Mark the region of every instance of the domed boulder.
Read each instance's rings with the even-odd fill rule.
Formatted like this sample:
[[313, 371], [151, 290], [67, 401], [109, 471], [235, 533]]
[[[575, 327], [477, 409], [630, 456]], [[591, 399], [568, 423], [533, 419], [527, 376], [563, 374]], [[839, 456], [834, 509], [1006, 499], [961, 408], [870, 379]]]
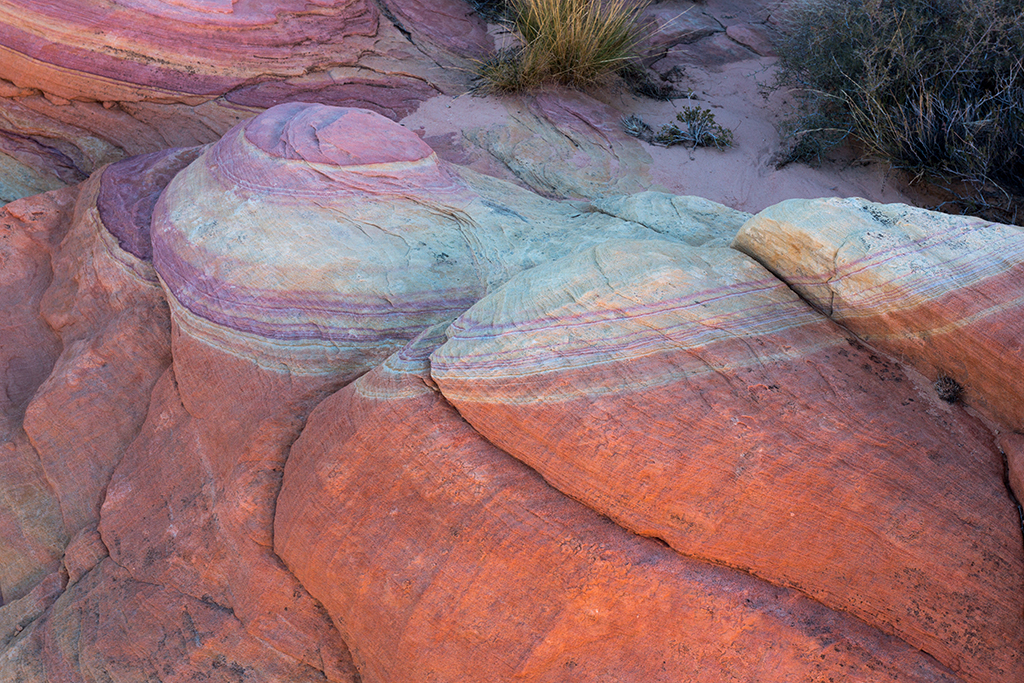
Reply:
[[467, 203], [471, 193], [418, 137], [373, 112], [295, 103], [275, 108], [232, 131], [175, 178], [157, 204], [153, 223], [154, 263], [164, 283], [178, 328], [218, 348], [255, 357], [259, 364], [310, 373], [340, 373], [351, 379], [396, 349], [426, 325], [463, 311], [485, 291], [453, 210], [446, 213], [445, 206]]
[[416, 134], [370, 111], [296, 103], [281, 105], [234, 129], [173, 179], [157, 203], [152, 224], [154, 259], [179, 329], [215, 347], [254, 358], [259, 364], [300, 373], [329, 373], [352, 379], [388, 356], [426, 326], [460, 314], [491, 289], [522, 270], [592, 244], [615, 238], [658, 239], [663, 237], [650, 228], [599, 212], [586, 213], [443, 162]]

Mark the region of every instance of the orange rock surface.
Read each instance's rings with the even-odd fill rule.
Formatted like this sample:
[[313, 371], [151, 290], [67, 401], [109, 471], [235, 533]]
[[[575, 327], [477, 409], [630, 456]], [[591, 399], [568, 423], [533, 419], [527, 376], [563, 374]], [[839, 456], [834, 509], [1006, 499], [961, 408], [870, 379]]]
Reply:
[[816, 680], [842, 670], [845, 680], [954, 680], [922, 653], [789, 590], [770, 585], [739, 572], [687, 559], [654, 541], [639, 538], [552, 488], [536, 473], [485, 441], [438, 392], [430, 375], [427, 355], [442, 339], [440, 326], [318, 406], [289, 457], [275, 521], [274, 549], [329, 612], [350, 645], [364, 681], [643, 681]]
[[1002, 225], [967, 216], [951, 216], [900, 205], [881, 205], [857, 199], [791, 200], [769, 208], [750, 220], [737, 235], [735, 246], [759, 260], [816, 307], [865, 340], [916, 367], [932, 381], [950, 378], [961, 388], [946, 398], [963, 400], [1015, 430], [1024, 431], [1024, 338], [1019, 320], [1024, 313], [1024, 231], [1014, 226]]

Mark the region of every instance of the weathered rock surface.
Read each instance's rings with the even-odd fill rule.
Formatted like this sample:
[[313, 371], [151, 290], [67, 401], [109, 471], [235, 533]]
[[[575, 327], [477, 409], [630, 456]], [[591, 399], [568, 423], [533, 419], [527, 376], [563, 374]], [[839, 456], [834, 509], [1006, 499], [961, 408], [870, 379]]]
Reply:
[[499, 128], [490, 126], [467, 130], [462, 134], [503, 163], [530, 188], [548, 196], [590, 198], [641, 192], [651, 187], [649, 173], [650, 155], [621, 129], [618, 115], [608, 107], [582, 94], [546, 92], [526, 102], [510, 99], [505, 105], [508, 109], [508, 122]]
[[39, 303], [52, 277], [50, 258], [67, 229], [77, 189], [64, 189], [18, 201], [0, 208], [0, 378], [0, 562], [0, 605], [4, 605], [27, 595], [42, 578], [57, 569], [62, 551], [68, 540], [58, 501], [23, 427], [24, 413], [33, 395], [49, 374], [61, 351], [61, 339], [48, 327], [40, 314]]
[[641, 539], [552, 489], [534, 472], [487, 442], [437, 393], [426, 357], [443, 340], [441, 325], [319, 405], [291, 452], [277, 509], [274, 548], [326, 608], [350, 644], [364, 681], [564, 681], [677, 681], [697, 674], [702, 681], [751, 680], [802, 681], [841, 670], [848, 680], [954, 680], [927, 656], [790, 591], [765, 584], [741, 573], [684, 558], [653, 541]]
[[[788, 197], [830, 194], [909, 202], [898, 186], [876, 168], [775, 168], [787, 145], [777, 136], [777, 111], [786, 104], [782, 92], [764, 100], [761, 88], [772, 80], [773, 58], [761, 56], [767, 9], [759, 0], [660, 1], [645, 10], [652, 33], [644, 60], [688, 101], [663, 102], [634, 97], [617, 83], [592, 97], [558, 88], [537, 100], [469, 96], [476, 60], [489, 52], [494, 42], [466, 0], [216, 0], [74, 0], [68, 3], [17, 0], [0, 9], [0, 44], [6, 69], [0, 75], [0, 202], [82, 181], [101, 165], [134, 155], [213, 142], [238, 123], [275, 104], [298, 101], [367, 108], [399, 121], [411, 117], [429, 130], [429, 143], [443, 158], [460, 163], [472, 156], [476, 169], [514, 181], [550, 196], [591, 198], [650, 189], [701, 196], [751, 212]], [[663, 149], [623, 136], [618, 119], [638, 114], [657, 128], [673, 119], [681, 105], [714, 109], [719, 121], [734, 131], [736, 143], [729, 151]]]
[[[1002, 458], [985, 428], [958, 409], [938, 413], [938, 401], [919, 394], [897, 366], [863, 349], [755, 262], [730, 249], [697, 250], [664, 242], [635, 243], [611, 242], [525, 272], [471, 308], [450, 327], [450, 340], [433, 355], [431, 375], [445, 396], [486, 439], [540, 472], [554, 487], [643, 536], [660, 538], [683, 554], [746, 570], [777, 584], [794, 586], [836, 610], [852, 613], [918, 647], [975, 681], [1024, 675], [1024, 580], [1020, 519], [1004, 488]], [[985, 544], [978, 543], [978, 529], [985, 529]]]
[[[130, 442], [134, 439], [146, 415], [151, 388], [170, 362], [169, 312], [151, 265], [122, 250], [96, 203], [99, 194], [113, 195], [118, 184], [135, 189], [138, 185], [117, 176], [117, 164], [102, 171], [81, 187], [70, 230], [53, 259], [54, 278], [41, 301], [42, 318], [60, 336], [63, 350], [48, 378], [37, 390], [25, 413], [24, 425], [44, 472], [60, 503], [64, 524], [69, 535], [96, 523], [110, 474]], [[104, 416], [104, 428], [99, 430], [91, 420], [77, 418], [91, 414]], [[107, 217], [116, 231], [126, 235], [112, 215]], [[149, 222], [145, 211], [140, 207], [139, 221]]]
[[[159, 586], [229, 616], [265, 650], [282, 654], [292, 663], [287, 680], [351, 681], [353, 674], [347, 649], [316, 604], [271, 551], [274, 502], [288, 448], [300, 430], [306, 413], [325, 390], [323, 378], [304, 379], [266, 370], [189, 338], [176, 330], [173, 349], [175, 360], [154, 389], [149, 417], [113, 475], [102, 510], [100, 532], [114, 562], [138, 581]], [[259, 680], [279, 680], [267, 670]], [[155, 622], [170, 618], [157, 612]]]
[[[15, 202], [0, 213], [0, 270], [3, 437], [0, 446], [0, 680], [88, 683], [101, 680], [315, 681], [472, 680], [817, 680], [1004, 681], [1019, 675], [1023, 557], [1017, 511], [1002, 484], [1002, 458], [989, 432], [962, 409], [915, 393], [897, 365], [861, 349], [753, 262], [725, 246], [749, 215], [704, 200], [648, 193], [559, 202], [440, 159], [417, 135], [373, 112], [291, 102], [235, 127], [214, 145], [167, 150], [107, 166], [78, 188]], [[216, 13], [228, 4], [182, 0], [159, 11]], [[678, 266], [699, 253], [697, 271]], [[457, 316], [449, 341], [438, 335]]]
[[458, 315], [492, 288], [524, 269], [590, 244], [615, 237], [660, 238], [659, 232], [599, 212], [584, 213], [442, 162], [416, 135], [381, 116], [366, 111], [295, 103], [279, 106], [234, 129], [173, 180], [157, 204], [153, 224], [154, 257], [179, 325], [190, 335], [268, 366], [287, 366], [292, 373], [339, 373], [346, 382], [375, 365], [428, 325]]
[[260, 349], [257, 362], [266, 365], [287, 363], [298, 372], [341, 372], [348, 381], [391, 352], [396, 340], [412, 338], [427, 322], [465, 309], [484, 292], [458, 227], [457, 206], [469, 202], [470, 192], [418, 137], [372, 112], [295, 104], [283, 105], [233, 130], [174, 180], [158, 204], [154, 221], [154, 257], [180, 328], [214, 346], [249, 355]]
[[444, 71], [445, 66], [467, 67], [467, 57], [480, 57], [492, 43], [469, 4], [456, 0], [395, 2], [304, 0], [138, 0], [45, 2], [13, 0], [0, 9], [0, 58], [5, 66], [0, 79], [0, 170], [6, 171], [0, 183], [0, 202], [85, 179], [94, 169], [125, 156], [215, 141], [239, 121], [280, 102], [303, 101], [368, 108], [399, 119], [434, 94], [451, 90], [459, 69]]
[[691, 44], [725, 30], [722, 24], [696, 4], [690, 3], [679, 3], [671, 7], [660, 3], [646, 8], [643, 14], [643, 19], [651, 24], [653, 29], [649, 39], [650, 47], [652, 52], [664, 51], [671, 47], [682, 44]]
[[310, 682], [326, 680], [314, 667], [296, 665], [295, 661], [247, 633], [232, 612], [215, 604], [187, 596], [169, 588], [137, 580], [107, 557], [82, 579], [62, 593], [50, 610], [24, 630], [0, 658], [0, 675], [4, 680], [32, 682], [90, 682], [98, 680], [130, 681], [151, 680], [179, 681], [202, 680], [211, 681]]
[[940, 214], [901, 205], [881, 205], [857, 199], [789, 200], [757, 214], [737, 235], [735, 246], [761, 262], [815, 307], [867, 341], [916, 367], [932, 381], [950, 377], [962, 388], [962, 400], [1017, 430], [1024, 430], [1024, 339], [1020, 322], [1024, 312], [1024, 233], [1017, 227], [995, 224], [977, 218]]
[[1019, 506], [1024, 499], [1024, 434], [1013, 433], [1002, 435], [997, 442], [1007, 459], [1007, 480]]
[[[55, 570], [38, 585], [73, 584], [55, 603], [59, 591], [39, 589], [9, 606], [13, 615], [40, 616], [28, 629], [20, 616], [5, 662], [27, 680], [92, 681], [90, 670], [136, 679], [151, 675], [210, 675], [225, 681], [246, 672], [252, 680], [348, 681], [354, 676], [346, 647], [321, 611], [268, 549], [274, 497], [286, 446], [293, 440], [308, 408], [302, 406], [324, 381], [306, 382], [273, 372], [268, 379], [253, 364], [232, 365], [234, 358], [180, 336], [173, 342], [179, 369], [171, 369], [171, 317], [156, 270], [144, 258], [149, 254], [149, 215], [161, 186], [196, 156], [199, 150], [177, 150], [110, 166], [82, 186], [69, 231], [52, 261], [56, 273], [40, 304], [43, 318], [63, 342], [64, 352], [27, 407], [23, 424], [34, 448], [30, 451], [60, 506], [64, 537], [84, 529], [63, 554], [36, 571]], [[234, 398], [225, 416], [209, 407], [221, 402], [223, 390]], [[136, 652], [130, 644], [135, 640], [149, 644]], [[99, 536], [94, 530], [104, 502]], [[230, 381], [211, 381], [225, 372]]]
[[630, 195], [621, 195], [593, 200], [592, 204], [599, 211], [643, 225], [672, 241], [676, 241], [692, 246], [729, 247], [739, 229], [752, 215], [699, 197], [681, 196], [658, 192], [648, 191]]

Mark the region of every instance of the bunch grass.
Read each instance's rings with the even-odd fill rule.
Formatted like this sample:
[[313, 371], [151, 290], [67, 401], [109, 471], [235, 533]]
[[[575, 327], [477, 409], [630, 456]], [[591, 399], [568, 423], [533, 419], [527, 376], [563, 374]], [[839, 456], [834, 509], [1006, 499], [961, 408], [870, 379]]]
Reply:
[[492, 58], [482, 63], [479, 70], [480, 83], [478, 89], [488, 92], [510, 93], [529, 89], [546, 82], [554, 82], [577, 88], [591, 87], [636, 61], [639, 47], [645, 35], [645, 27], [637, 20], [646, 3], [627, 0], [510, 0], [508, 12], [510, 27], [520, 39], [520, 44], [500, 51]]

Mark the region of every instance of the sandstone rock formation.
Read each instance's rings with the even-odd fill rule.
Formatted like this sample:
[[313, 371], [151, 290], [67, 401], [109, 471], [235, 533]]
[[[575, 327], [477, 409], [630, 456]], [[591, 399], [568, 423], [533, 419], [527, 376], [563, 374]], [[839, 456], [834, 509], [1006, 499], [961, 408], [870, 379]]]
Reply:
[[0, 378], [0, 450], [3, 454], [3, 465], [0, 469], [0, 525], [3, 541], [0, 545], [0, 603], [6, 604], [25, 596], [49, 573], [57, 569], [63, 549], [69, 539], [64, 527], [59, 503], [48, 482], [38, 456], [24, 431], [24, 414], [37, 389], [47, 378], [61, 351], [60, 338], [43, 320], [39, 310], [40, 301], [52, 278], [51, 261], [54, 249], [68, 228], [77, 190], [69, 189], [29, 198], [0, 209], [0, 321], [0, 367], [2, 371]]
[[[766, 271], [734, 250], [696, 250], [664, 242], [637, 243], [611, 242], [525, 272], [471, 308], [452, 325], [448, 342], [433, 355], [432, 374], [444, 395], [483, 437], [540, 472], [553, 486], [640, 535], [659, 538], [683, 554], [742, 569], [778, 584], [794, 586], [837, 610], [854, 614], [965, 671], [985, 677], [1024, 670], [1018, 654], [1024, 642], [1024, 559], [1020, 551], [1020, 519], [1002, 490], [1003, 461], [986, 428], [957, 412], [933, 418], [938, 400], [920, 396], [897, 366], [863, 349]], [[988, 534], [984, 547], [977, 545], [977, 528]], [[911, 491], [936, 491], [936, 496], [916, 497]]]
[[[22, 681], [185, 680], [234, 681], [696, 680], [1005, 681], [1022, 677], [1024, 550], [1018, 510], [1004, 483], [1003, 457], [1018, 440], [994, 433], [963, 405], [947, 405], [914, 385], [908, 370], [815, 311], [768, 271], [726, 245], [760, 219], [704, 200], [654, 193], [560, 202], [441, 160], [417, 135], [374, 112], [290, 102], [234, 127], [213, 145], [168, 150], [106, 166], [78, 187], [11, 203], [2, 213], [3, 381], [0, 493], [0, 679]], [[175, 12], [228, 6], [183, 2]]]
[[340, 373], [343, 381], [351, 380], [388, 356], [429, 324], [458, 315], [493, 287], [519, 271], [592, 242], [618, 237], [657, 238], [656, 232], [600, 212], [583, 213], [442, 162], [417, 136], [373, 112], [289, 103], [235, 128], [174, 179], [156, 205], [153, 223], [154, 262], [166, 288], [178, 327], [212, 345], [294, 373]]
[[[775, 68], [765, 44], [769, 6], [760, 0], [660, 0], [643, 12], [652, 33], [643, 56], [654, 86], [678, 88], [674, 103], [634, 97], [624, 82], [588, 95], [563, 89], [520, 97], [487, 98], [470, 95], [475, 63], [507, 35], [502, 27], [485, 25], [466, 0], [76, 0], [67, 2], [10, 0], [0, 10], [0, 203], [78, 182], [103, 165], [132, 155], [214, 142], [236, 124], [275, 104], [298, 101], [367, 108], [420, 130], [440, 156], [553, 196], [592, 198], [651, 189], [686, 195], [698, 194], [742, 210], [757, 211], [786, 197], [833, 194], [907, 203], [907, 197], [883, 172], [858, 166], [817, 170], [792, 165], [777, 169], [776, 158], [785, 146], [776, 130], [778, 109], [786, 104], [784, 93], [762, 97]], [[682, 106], [708, 107], [736, 136], [730, 151], [659, 149], [623, 135], [620, 117], [639, 115], [656, 127], [672, 121]]]
[[139, 0], [46, 2], [11, 0], [0, 11], [0, 162], [5, 178], [0, 184], [0, 202], [85, 179], [94, 169], [124, 156], [215, 141], [233, 125], [264, 108], [290, 100], [365, 107], [399, 119], [429, 96], [452, 89], [453, 79], [441, 66], [467, 66], [466, 58], [484, 54], [492, 42], [468, 4], [454, 0], [427, 3], [405, 0], [392, 11], [387, 3], [370, 0], [271, 0]]
[[[275, 549], [339, 624], [365, 681], [626, 680], [630, 681], [745, 680], [801, 681], [839, 670], [854, 680], [952, 680], [938, 665], [901, 643], [788, 590], [757, 581], [742, 573], [686, 558], [651, 540], [640, 538], [548, 486], [540, 476], [491, 444], [461, 417], [435, 385], [427, 355], [444, 340], [440, 325], [319, 405], [290, 454], [275, 523]], [[777, 648], [777, 640], [800, 646]]]
[[756, 258], [813, 305], [863, 339], [918, 368], [934, 382], [948, 377], [963, 389], [963, 400], [1018, 430], [1024, 430], [1024, 347], [1019, 320], [1024, 312], [1024, 233], [1017, 227], [990, 223], [976, 218], [945, 215], [898, 205], [880, 205], [856, 199], [789, 200], [765, 210], [745, 225], [736, 238], [735, 247]]

